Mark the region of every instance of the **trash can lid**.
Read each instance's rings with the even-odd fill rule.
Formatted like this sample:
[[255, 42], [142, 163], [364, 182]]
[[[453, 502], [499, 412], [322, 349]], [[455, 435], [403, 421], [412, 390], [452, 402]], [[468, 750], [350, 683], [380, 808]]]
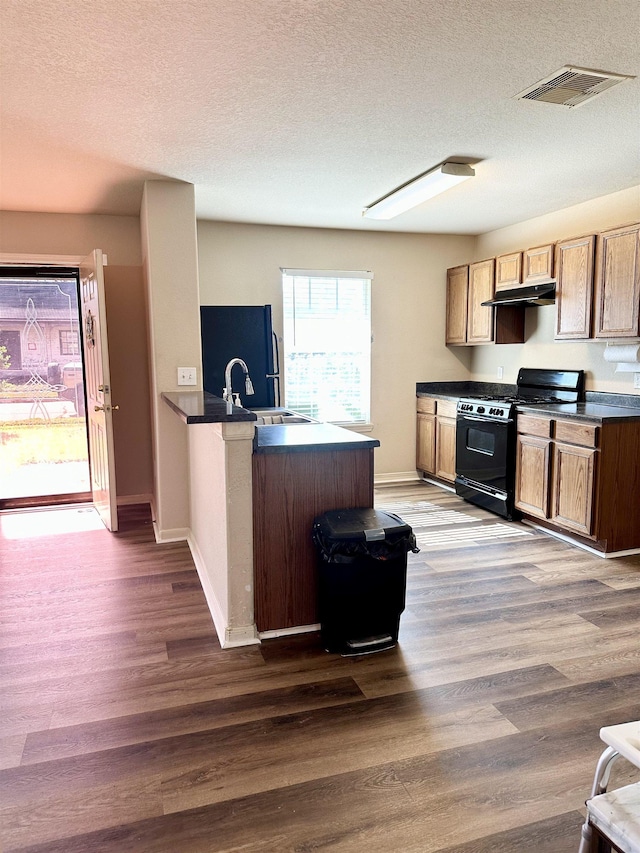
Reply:
[[395, 540], [412, 535], [412, 529], [399, 516], [371, 508], [355, 508], [353, 509], [341, 509], [328, 511], [314, 520], [314, 528], [325, 540], [332, 541], [338, 540], [345, 541], [377, 541], [386, 539], [390, 536]]

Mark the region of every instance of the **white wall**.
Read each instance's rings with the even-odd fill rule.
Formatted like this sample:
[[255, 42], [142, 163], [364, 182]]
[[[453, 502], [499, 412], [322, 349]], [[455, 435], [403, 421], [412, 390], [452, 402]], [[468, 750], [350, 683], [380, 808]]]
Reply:
[[446, 268], [471, 259], [476, 238], [466, 236], [399, 234], [297, 228], [198, 221], [198, 249], [201, 304], [272, 304], [275, 331], [282, 333], [282, 292], [280, 268], [371, 270], [374, 274], [372, 289], [372, 409], [373, 435], [382, 442], [375, 452], [376, 475], [415, 471], [415, 384], [420, 381], [466, 379], [471, 351], [446, 349], [444, 342]]
[[[526, 308], [526, 336], [524, 345], [480, 346], [473, 348], [472, 378], [484, 381], [496, 381], [498, 367], [504, 367], [504, 382], [515, 382], [519, 366], [568, 369], [586, 369], [586, 389], [629, 394], [640, 393], [633, 388], [633, 373], [614, 374], [615, 366], [604, 361], [603, 354], [606, 344], [592, 341], [582, 343], [554, 340], [555, 326], [555, 306]], [[599, 198], [506, 228], [484, 234], [478, 238], [473, 259], [477, 260], [520, 249], [524, 249], [570, 237], [590, 234], [640, 220], [640, 186]]]

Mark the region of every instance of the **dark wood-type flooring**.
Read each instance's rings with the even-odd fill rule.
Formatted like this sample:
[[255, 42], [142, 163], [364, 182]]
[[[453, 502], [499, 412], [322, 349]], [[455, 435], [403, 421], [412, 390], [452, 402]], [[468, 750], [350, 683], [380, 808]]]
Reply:
[[[147, 507], [123, 509], [119, 534], [99, 530], [45, 535], [34, 512], [23, 537], [0, 525], [0, 850], [46, 853], [193, 853], [309, 851], [455, 853], [575, 852], [595, 763], [603, 747], [597, 735], [601, 726], [640, 718], [640, 556], [603, 560], [538, 532], [512, 539], [444, 540], [410, 557], [406, 608], [396, 649], [353, 659], [325, 653], [316, 634], [268, 641], [259, 646], [221, 651], [187, 546], [183, 543], [155, 545]], [[377, 500], [434, 500], [446, 509], [472, 514], [486, 529], [501, 521], [431, 485], [379, 491]], [[616, 785], [638, 776], [621, 766]], [[469, 524], [445, 525], [444, 532], [469, 530]]]

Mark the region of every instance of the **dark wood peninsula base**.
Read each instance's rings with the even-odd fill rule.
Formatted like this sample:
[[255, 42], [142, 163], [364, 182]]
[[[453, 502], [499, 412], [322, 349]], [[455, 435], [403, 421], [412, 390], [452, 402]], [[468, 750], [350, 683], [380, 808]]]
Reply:
[[[315, 517], [333, 509], [373, 506], [373, 448], [378, 442], [374, 440], [362, 440], [363, 449], [318, 446], [309, 449], [295, 448], [295, 452], [255, 452], [253, 458], [253, 524], [254, 546], [255, 620], [259, 632], [310, 625], [318, 623], [316, 553], [311, 537], [312, 525]], [[291, 426], [289, 430], [309, 430], [308, 426]], [[353, 439], [362, 439], [356, 433]]]

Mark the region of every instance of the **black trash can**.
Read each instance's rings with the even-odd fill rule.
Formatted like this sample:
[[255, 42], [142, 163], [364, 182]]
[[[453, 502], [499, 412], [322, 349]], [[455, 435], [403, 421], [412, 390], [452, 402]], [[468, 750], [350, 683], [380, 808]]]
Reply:
[[318, 552], [319, 607], [322, 643], [327, 651], [349, 656], [390, 649], [397, 643], [400, 617], [405, 607], [407, 557], [408, 551], [418, 552], [412, 530], [399, 516], [370, 508], [332, 510], [314, 520], [313, 540]]

